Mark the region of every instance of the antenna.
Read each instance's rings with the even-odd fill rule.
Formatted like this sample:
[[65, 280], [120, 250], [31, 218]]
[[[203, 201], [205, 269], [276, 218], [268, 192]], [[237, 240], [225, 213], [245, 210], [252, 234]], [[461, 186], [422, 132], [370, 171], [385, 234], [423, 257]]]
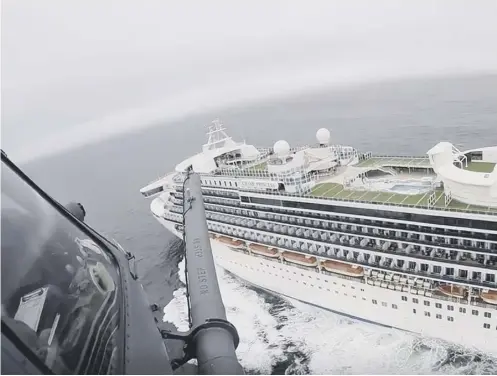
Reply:
[[208, 142], [203, 146], [210, 150], [218, 148], [224, 146], [225, 141], [232, 139], [228, 136], [224, 127], [221, 121], [217, 118], [210, 123], [212, 124], [207, 125], [208, 129], [207, 136], [208, 134]]

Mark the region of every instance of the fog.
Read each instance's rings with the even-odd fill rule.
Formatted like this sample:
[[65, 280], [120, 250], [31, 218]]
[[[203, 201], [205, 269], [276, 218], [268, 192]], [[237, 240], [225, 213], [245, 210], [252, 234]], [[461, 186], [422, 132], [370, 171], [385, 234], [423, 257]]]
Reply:
[[497, 72], [497, 1], [373, 1], [207, 1], [111, 1], [107, 0], [65, 1], [49, 1], [3, 0], [2, 5], [2, 35], [1, 39], [2, 69], [2, 148], [18, 161], [26, 161], [190, 114], [307, 92], [321, 88], [346, 86], [387, 79], [493, 72]]

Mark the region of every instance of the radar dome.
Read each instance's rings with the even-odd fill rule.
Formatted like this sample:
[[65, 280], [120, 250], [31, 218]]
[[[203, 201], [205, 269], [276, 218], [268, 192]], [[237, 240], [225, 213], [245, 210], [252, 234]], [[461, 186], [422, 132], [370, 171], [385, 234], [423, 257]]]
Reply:
[[288, 155], [290, 151], [290, 146], [288, 142], [284, 140], [280, 140], [276, 142], [273, 147], [274, 151], [274, 153], [280, 157], [284, 157]]
[[316, 136], [318, 143], [322, 145], [325, 144], [329, 144], [330, 138], [330, 132], [329, 130], [325, 128], [321, 128], [316, 132]]

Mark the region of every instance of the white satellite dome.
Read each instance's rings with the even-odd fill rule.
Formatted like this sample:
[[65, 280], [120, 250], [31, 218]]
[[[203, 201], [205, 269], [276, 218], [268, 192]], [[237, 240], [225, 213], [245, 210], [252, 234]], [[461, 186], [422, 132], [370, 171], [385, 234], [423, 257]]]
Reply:
[[284, 140], [280, 140], [276, 142], [273, 147], [274, 153], [280, 157], [287, 157], [290, 152], [290, 146], [288, 142]]
[[316, 138], [319, 144], [323, 145], [324, 143], [325, 145], [329, 144], [330, 138], [330, 132], [328, 129], [324, 128], [320, 128], [316, 133]]

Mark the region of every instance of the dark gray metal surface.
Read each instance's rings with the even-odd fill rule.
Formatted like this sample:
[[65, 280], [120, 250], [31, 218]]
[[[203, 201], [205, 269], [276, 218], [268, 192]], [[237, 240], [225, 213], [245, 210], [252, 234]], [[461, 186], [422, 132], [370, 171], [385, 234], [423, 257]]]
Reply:
[[[202, 197], [200, 177], [192, 172], [185, 182], [184, 188], [185, 238], [187, 279], [192, 329], [204, 324], [213, 319], [226, 320], [226, 312], [220, 292], [208, 232], [204, 206]], [[235, 351], [235, 340], [232, 332], [225, 327], [206, 327], [198, 332], [194, 338], [199, 374], [244, 374], [243, 369], [237, 359]]]

